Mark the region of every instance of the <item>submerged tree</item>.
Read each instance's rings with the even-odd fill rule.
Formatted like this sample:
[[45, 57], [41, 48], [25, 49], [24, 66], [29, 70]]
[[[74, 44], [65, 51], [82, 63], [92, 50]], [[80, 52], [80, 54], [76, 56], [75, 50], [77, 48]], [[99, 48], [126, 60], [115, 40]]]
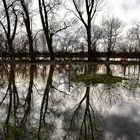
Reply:
[[[77, 12], [78, 15], [76, 15], [80, 20], [82, 22], [86, 29], [87, 35], [88, 53], [88, 60], [92, 60], [92, 45], [91, 41], [92, 41], [91, 31], [92, 23], [93, 19], [98, 11], [100, 10], [101, 6], [101, 4], [104, 2], [100, 0], [80, 0], [82, 1], [77, 0], [73, 0], [73, 3]], [[93, 52], [94, 54], [96, 53], [94, 52]]]

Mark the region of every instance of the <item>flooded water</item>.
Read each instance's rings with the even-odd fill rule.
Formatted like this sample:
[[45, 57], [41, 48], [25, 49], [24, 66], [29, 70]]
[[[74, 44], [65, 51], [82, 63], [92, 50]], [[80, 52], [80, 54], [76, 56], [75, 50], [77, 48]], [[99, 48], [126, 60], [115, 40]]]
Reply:
[[[0, 66], [0, 132], [0, 140], [140, 140], [140, 78], [139, 80], [140, 72], [140, 67], [136, 65], [132, 66], [118, 65], [89, 65], [35, 65], [28, 65], [4, 64]], [[119, 79], [118, 81], [113, 79]]]

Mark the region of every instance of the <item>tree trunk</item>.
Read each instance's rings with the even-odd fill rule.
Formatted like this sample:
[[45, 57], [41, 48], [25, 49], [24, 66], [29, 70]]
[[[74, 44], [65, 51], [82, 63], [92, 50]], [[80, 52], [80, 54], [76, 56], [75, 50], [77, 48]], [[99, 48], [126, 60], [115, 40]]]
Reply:
[[10, 56], [10, 59], [13, 60], [14, 60], [14, 58], [13, 53], [14, 53], [12, 41], [10, 40], [8, 40], [8, 42], [9, 52], [8, 52]]
[[91, 42], [91, 21], [89, 19], [88, 23], [87, 32], [87, 36], [88, 50], [88, 59], [89, 61], [92, 60], [92, 55]]
[[52, 46], [52, 39], [50, 37], [47, 42], [49, 53], [50, 55], [50, 59], [53, 60], [54, 60], [55, 57], [54, 54]]

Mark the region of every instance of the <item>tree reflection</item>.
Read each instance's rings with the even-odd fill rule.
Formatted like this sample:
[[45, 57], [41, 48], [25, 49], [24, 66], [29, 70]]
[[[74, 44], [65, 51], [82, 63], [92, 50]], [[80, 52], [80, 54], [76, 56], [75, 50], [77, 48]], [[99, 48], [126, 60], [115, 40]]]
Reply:
[[[96, 112], [93, 107], [91, 103], [92, 101], [92, 99], [90, 95], [90, 85], [87, 84], [85, 93], [83, 97], [80, 101], [74, 108], [73, 113], [70, 111], [67, 111], [64, 116], [64, 129], [67, 131], [65, 137], [64, 135], [64, 139], [71, 139], [88, 140], [102, 140], [103, 138], [103, 132], [101, 128], [101, 123], [98, 118], [97, 120]], [[90, 75], [95, 76], [97, 71], [97, 65], [89, 65], [84, 67], [84, 74], [86, 75]], [[66, 115], [70, 113], [71, 112], [72, 115], [70, 115], [71, 117], [71, 119]]]
[[107, 63], [106, 66], [106, 75], [110, 77], [112, 77], [112, 71], [110, 67], [110, 64]]
[[20, 128], [23, 129], [24, 128], [26, 123], [27, 123], [28, 116], [30, 115], [31, 107], [32, 100], [33, 94], [33, 90], [34, 80], [34, 76], [36, 68], [36, 66], [35, 65], [31, 65], [30, 68], [30, 72], [29, 85], [28, 92], [25, 100], [24, 109], [25, 109], [23, 117], [21, 121]]
[[[5, 99], [9, 98], [8, 99], [8, 102], [7, 113], [5, 122], [4, 127], [4, 128], [5, 135], [8, 139], [10, 135], [11, 135], [10, 130], [13, 126], [13, 128], [17, 126], [18, 124], [18, 122], [17, 111], [20, 105], [18, 92], [17, 89], [15, 82], [15, 71], [14, 73], [15, 68], [15, 64], [11, 64], [10, 66], [10, 70], [9, 75], [8, 85], [5, 95], [2, 100], [0, 105], [2, 105], [4, 103]], [[17, 135], [14, 136], [17, 137]]]
[[[6, 118], [4, 124], [3, 130], [5, 135], [4, 138], [9, 139], [19, 139], [25, 137], [27, 138], [27, 136], [31, 138], [35, 137], [35, 135], [37, 136], [37, 134], [34, 134], [37, 132], [36, 130], [38, 126], [38, 133], [38, 138], [35, 139], [39, 139], [42, 139], [43, 135], [42, 134], [43, 132], [44, 134], [44, 138], [47, 134], [47, 138], [50, 134], [48, 133], [53, 133], [55, 127], [52, 121], [52, 118], [49, 118], [50, 113], [56, 111], [50, 109], [50, 112], [48, 110], [48, 105], [50, 100], [50, 90], [52, 87], [52, 79], [54, 71], [54, 66], [50, 66], [50, 68], [46, 85], [42, 100], [40, 111], [40, 117], [35, 118], [39, 121], [39, 127], [36, 122], [35, 124], [33, 119], [31, 115], [33, 112], [33, 107], [34, 109], [33, 103], [35, 100], [35, 94], [34, 87], [39, 92], [37, 88], [38, 87], [35, 87], [34, 80], [36, 76], [39, 76], [36, 65], [25, 66], [21, 66], [19, 65], [17, 69], [16, 65], [11, 63], [8, 71], [9, 71], [8, 85], [5, 93], [0, 103], [1, 106], [6, 104], [6, 108], [5, 106], [6, 112]], [[23, 75], [25, 75], [21, 77], [25, 77], [29, 76], [29, 83], [27, 91], [27, 93], [18, 93], [18, 92], [15, 79], [16, 72], [20, 76], [20, 72], [15, 70], [19, 69], [18, 68], [29, 70], [29, 74], [26, 70], [26, 72], [23, 71]], [[43, 73], [44, 78], [47, 73], [43, 71], [46, 69], [46, 66], [44, 70], [44, 67], [43, 70], [40, 74], [41, 76]], [[48, 130], [46, 131], [49, 127], [49, 132]], [[35, 129], [36, 132], [34, 132], [33, 131]], [[22, 88], [26, 88], [27, 86], [26, 87], [22, 87]], [[42, 94], [40, 94], [41, 96], [42, 98]], [[38, 108], [35, 109], [38, 110]], [[45, 131], [45, 133], [44, 133], [44, 129]]]
[[[68, 116], [66, 115], [70, 113], [71, 112], [66, 112], [64, 116], [64, 130], [65, 128], [67, 132], [64, 138], [65, 139], [72, 139], [89, 140], [99, 140], [103, 139], [103, 133], [101, 127], [100, 128], [101, 123], [97, 118], [96, 113], [93, 108], [91, 102], [90, 91], [90, 87], [88, 86], [87, 85], [84, 97], [81, 99], [79, 103], [75, 106], [73, 114], [71, 117], [70, 121]], [[66, 120], [66, 125], [65, 123]]]
[[0, 104], [0, 105], [5, 104], [7, 104], [6, 110], [6, 117], [4, 125], [4, 128], [5, 138], [10, 140], [11, 139], [20, 139], [20, 138], [25, 136], [27, 131], [28, 130], [29, 130], [27, 121], [30, 120], [29, 115], [30, 117], [32, 99], [33, 92], [34, 76], [34, 72], [36, 68], [36, 66], [35, 65], [31, 65], [29, 71], [29, 77], [30, 75], [29, 81], [29, 85], [27, 94], [25, 100], [22, 97], [21, 92], [19, 95], [17, 88], [15, 78], [16, 65], [12, 63], [10, 66], [8, 82], [8, 86], [6, 90], [6, 92]]
[[[84, 76], [88, 75], [95, 78], [103, 74], [99, 71], [100, 65], [92, 65], [88, 66], [78, 65], [55, 66], [53, 65], [49, 66], [35, 65], [18, 65], [11, 63], [13, 64], [0, 66], [0, 80], [5, 81], [0, 83], [1, 97], [0, 107], [1, 117], [1, 126], [0, 139], [4, 140], [5, 139], [9, 140], [32, 139], [37, 140], [50, 139], [48, 140], [55, 139], [58, 135], [58, 139], [75, 140], [101, 140], [105, 139], [103, 128], [103, 117], [104, 113], [108, 111], [111, 107], [123, 98], [123, 94], [121, 95], [121, 91], [116, 84], [111, 84], [99, 83], [93, 82], [93, 84], [81, 82], [73, 82], [71, 79], [81, 74]], [[105, 70], [103, 75], [107, 76], [111, 79], [113, 76], [112, 68], [110, 65], [106, 65]], [[130, 84], [133, 83], [132, 82], [138, 86], [139, 80], [139, 71], [135, 68], [135, 74]], [[71, 90], [69, 91], [67, 87], [70, 83]], [[120, 119], [114, 116], [113, 115], [114, 119]], [[130, 74], [133, 72], [131, 68]], [[124, 123], [123, 118], [119, 118], [123, 121]], [[126, 69], [126, 76], [127, 74], [127, 67]], [[107, 129], [111, 132], [110, 128]], [[74, 103], [76, 105], [73, 107]], [[120, 134], [121, 132], [117, 133]]]
[[136, 97], [136, 93], [139, 93], [138, 87], [140, 86], [140, 65], [130, 65], [132, 66], [128, 66], [127, 69], [126, 77], [128, 78], [126, 82], [125, 81], [124, 89], [131, 93], [132, 93], [133, 97], [135, 98]]
[[52, 65], [51, 64], [50, 68], [47, 82], [43, 96], [42, 103], [41, 102], [40, 117], [39, 123], [38, 134], [38, 139], [40, 139], [40, 134], [43, 127], [45, 127], [50, 129], [52, 128], [50, 128], [51, 124], [48, 124], [46, 121], [46, 115], [48, 107], [49, 102], [49, 98], [50, 94], [49, 96], [50, 89], [52, 85], [52, 79], [54, 71], [54, 66]]

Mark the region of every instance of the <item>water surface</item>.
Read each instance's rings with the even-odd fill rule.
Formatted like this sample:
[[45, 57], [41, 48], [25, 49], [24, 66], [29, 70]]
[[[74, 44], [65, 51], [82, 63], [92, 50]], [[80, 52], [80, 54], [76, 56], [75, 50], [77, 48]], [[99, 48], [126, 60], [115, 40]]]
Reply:
[[[77, 65], [30, 65], [2, 64], [0, 67], [0, 121], [0, 140], [17, 140], [15, 139], [23, 140], [75, 140], [140, 140], [140, 83], [139, 77], [140, 73], [140, 67], [136, 65], [127, 66], [123, 65]], [[114, 83], [98, 82], [93, 83], [74, 80], [81, 75], [96, 77], [103, 74], [110, 77], [114, 76], [118, 76], [122, 78], [122, 80]]]

